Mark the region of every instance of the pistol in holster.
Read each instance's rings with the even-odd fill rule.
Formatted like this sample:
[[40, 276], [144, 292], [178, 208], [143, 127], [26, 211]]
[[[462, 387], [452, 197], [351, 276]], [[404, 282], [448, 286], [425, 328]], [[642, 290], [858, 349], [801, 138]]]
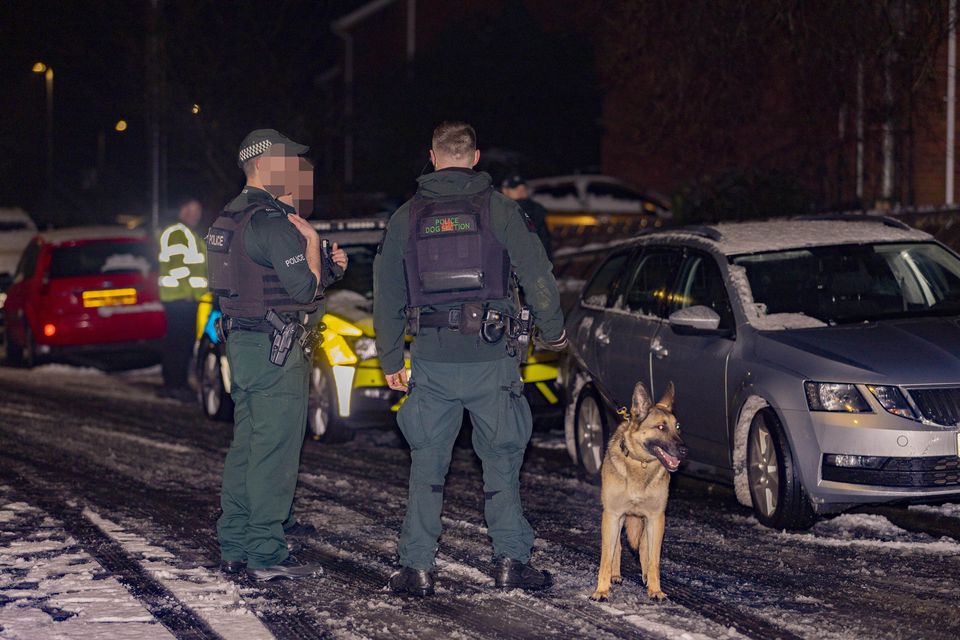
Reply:
[[317, 332], [306, 329], [301, 323], [294, 321], [287, 321], [272, 309], [267, 312], [265, 317], [274, 330], [271, 335], [272, 339], [270, 358], [271, 363], [278, 366], [284, 366], [290, 352], [295, 344], [299, 344], [309, 358], [317, 340]]

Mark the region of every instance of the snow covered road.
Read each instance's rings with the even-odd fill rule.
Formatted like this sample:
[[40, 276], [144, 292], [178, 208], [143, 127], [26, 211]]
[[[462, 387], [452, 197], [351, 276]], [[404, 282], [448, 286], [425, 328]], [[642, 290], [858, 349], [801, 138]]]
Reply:
[[762, 527], [735, 500], [730, 489], [681, 478], [673, 486], [663, 550], [663, 586], [670, 600], [658, 604], [647, 599], [635, 558], [624, 559], [625, 581], [605, 604], [590, 602], [599, 556], [599, 489], [582, 480], [559, 445], [561, 433], [538, 433], [524, 468], [522, 492], [528, 516], [538, 533], [534, 562], [554, 573], [556, 586], [545, 595], [495, 591], [486, 573], [490, 550], [483, 526], [480, 468], [470, 449], [457, 449], [445, 493], [445, 533], [441, 540], [437, 597], [424, 600], [399, 599], [383, 588], [393, 568], [395, 543], [405, 504], [408, 454], [394, 429], [367, 431], [347, 445], [305, 444], [296, 507], [299, 519], [315, 524], [320, 534], [297, 555], [324, 566], [324, 575], [309, 581], [256, 584], [245, 578], [226, 578], [213, 568], [218, 558], [214, 529], [221, 466], [230, 437], [230, 426], [205, 421], [194, 407], [155, 398], [156, 373], [113, 374], [51, 366], [28, 371], [0, 368], [0, 638], [541, 638], [952, 638], [960, 637], [960, 506], [870, 508], [819, 522], [809, 533], [777, 532]]

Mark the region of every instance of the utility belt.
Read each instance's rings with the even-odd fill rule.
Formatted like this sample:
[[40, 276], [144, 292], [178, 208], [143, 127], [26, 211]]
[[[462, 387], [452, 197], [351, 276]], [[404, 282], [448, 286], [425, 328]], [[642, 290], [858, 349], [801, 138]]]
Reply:
[[485, 303], [471, 302], [445, 312], [424, 312], [414, 308], [411, 323], [411, 334], [417, 336], [422, 328], [448, 329], [466, 335], [479, 335], [483, 341], [489, 344], [496, 344], [506, 337], [508, 341], [507, 350], [512, 357], [522, 353], [525, 357], [533, 327], [530, 307], [522, 306], [519, 315], [515, 317], [501, 311], [489, 308]]
[[283, 367], [294, 344], [299, 344], [308, 358], [315, 347], [325, 326], [321, 323], [313, 330], [308, 329], [299, 321], [299, 317], [290, 317], [269, 309], [263, 319], [222, 316], [215, 321], [215, 329], [219, 340], [225, 342], [230, 333], [237, 331], [250, 331], [271, 334], [272, 342], [269, 359], [272, 364]]

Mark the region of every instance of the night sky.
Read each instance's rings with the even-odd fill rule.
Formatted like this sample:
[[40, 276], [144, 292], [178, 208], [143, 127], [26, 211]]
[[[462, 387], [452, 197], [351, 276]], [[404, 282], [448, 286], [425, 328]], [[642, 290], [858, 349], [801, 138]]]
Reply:
[[[467, 118], [478, 127], [481, 148], [507, 150], [507, 161], [488, 166], [495, 173], [515, 169], [540, 174], [599, 166], [600, 95], [594, 75], [594, 54], [585, 39], [554, 28], [548, 28], [520, 2], [507, 2], [479, 17], [451, 16], [447, 27], [406, 75], [378, 69], [357, 80], [358, 167], [354, 185], [342, 184], [339, 117], [341, 80], [324, 83], [320, 78], [335, 71], [343, 45], [330, 30], [330, 22], [364, 4], [363, 0], [238, 3], [164, 0], [160, 25], [164, 60], [165, 202], [169, 210], [184, 195], [197, 194], [209, 209], [218, 208], [242, 180], [233, 160], [239, 140], [251, 129], [270, 125], [312, 146], [320, 192], [376, 191], [400, 198], [411, 190], [424, 160], [432, 126], [442, 119]], [[0, 206], [22, 206], [44, 225], [112, 221], [117, 214], [147, 214], [150, 206], [146, 97], [149, 2], [122, 0], [77, 1], [15, 0], [0, 4], [0, 75], [3, 79], [0, 160], [5, 178], [0, 184]], [[46, 102], [44, 78], [30, 69], [39, 60], [54, 68], [54, 181], [48, 189], [46, 174]], [[114, 131], [120, 118], [129, 123], [125, 132]]]

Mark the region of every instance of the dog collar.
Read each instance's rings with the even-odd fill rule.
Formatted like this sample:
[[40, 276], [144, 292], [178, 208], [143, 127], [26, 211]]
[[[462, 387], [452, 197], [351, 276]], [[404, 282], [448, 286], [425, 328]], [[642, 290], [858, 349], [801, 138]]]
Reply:
[[[630, 459], [630, 453], [625, 443], [625, 439], [621, 439], [620, 444], [620, 448], [622, 453], [626, 458]], [[641, 465], [641, 467], [645, 469], [648, 463], [647, 461], [637, 460]]]

